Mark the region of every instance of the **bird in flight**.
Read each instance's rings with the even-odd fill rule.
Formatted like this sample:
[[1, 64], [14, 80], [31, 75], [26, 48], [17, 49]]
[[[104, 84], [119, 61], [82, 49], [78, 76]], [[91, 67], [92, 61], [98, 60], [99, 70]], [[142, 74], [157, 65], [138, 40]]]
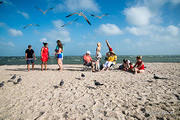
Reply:
[[49, 10], [53, 10], [55, 8], [49, 8], [44, 11], [38, 7], [34, 7], [37, 9], [45, 15]]
[[28, 24], [22, 28], [26, 29], [26, 28], [31, 26], [35, 26], [39, 27], [41, 25], [37, 24]]
[[96, 17], [100, 19], [102, 19], [102, 17], [110, 15], [106, 13], [107, 14], [100, 15], [102, 16], [96, 16], [98, 15], [91, 14], [91, 16]]
[[91, 24], [85, 15], [81, 12], [77, 13], [79, 12], [74, 12], [76, 13], [73, 13], [69, 15], [65, 16], [68, 17], [69, 17], [76, 14], [80, 16], [83, 16], [85, 20], [86, 20], [89, 25], [91, 25]]
[[72, 23], [77, 21], [79, 18], [77, 18], [73, 20], [68, 22], [68, 23], [65, 24], [60, 27], [65, 27], [67, 25], [72, 24]]

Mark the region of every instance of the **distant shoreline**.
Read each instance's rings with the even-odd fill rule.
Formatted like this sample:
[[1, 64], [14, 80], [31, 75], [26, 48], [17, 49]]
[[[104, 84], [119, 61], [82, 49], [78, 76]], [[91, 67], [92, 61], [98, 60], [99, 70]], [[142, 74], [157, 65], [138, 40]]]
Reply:
[[[160, 55], [162, 56], [143, 56], [143, 61], [146, 63], [180, 63], [180, 55], [164, 56]], [[16, 57], [0, 57], [0, 65], [25, 65], [26, 63], [25, 57], [23, 56], [17, 57], [19, 56], [14, 56]], [[64, 56], [63, 60], [63, 64], [83, 64], [83, 57], [81, 56]], [[136, 61], [136, 56], [118, 56], [117, 63], [122, 63], [123, 59], [127, 59], [131, 61], [133, 63], [137, 62]], [[57, 64], [57, 62], [55, 56], [50, 56], [48, 62], [48, 64]], [[36, 59], [35, 64], [41, 64], [41, 60], [40, 57], [37, 57], [37, 61]], [[101, 64], [105, 63], [106, 59], [105, 61], [105, 56], [103, 56], [101, 60]], [[96, 59], [94, 58], [96, 57], [92, 56], [93, 59]]]

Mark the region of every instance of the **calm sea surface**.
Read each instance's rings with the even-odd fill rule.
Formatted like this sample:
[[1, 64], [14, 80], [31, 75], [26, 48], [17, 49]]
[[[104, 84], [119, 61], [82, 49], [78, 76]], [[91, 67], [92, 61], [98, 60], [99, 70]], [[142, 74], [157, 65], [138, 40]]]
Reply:
[[[153, 62], [176, 62], [180, 63], [180, 55], [169, 55], [171, 56], [165, 55], [157, 55], [153, 56], [154, 55], [150, 56], [143, 56], [143, 61], [146, 62], [150, 63]], [[0, 65], [22, 65], [26, 64], [25, 57], [21, 57], [19, 56], [17, 57], [0, 57]], [[64, 56], [64, 58], [63, 63], [66, 64], [82, 64], [83, 62], [82, 56]], [[122, 60], [126, 58], [127, 59], [128, 59], [132, 62], [134, 63], [136, 59], [136, 56], [118, 56], [117, 64], [118, 63], [122, 63]], [[56, 63], [56, 58], [54, 57], [50, 57], [48, 63], [49, 64], [56, 64], [57, 62]], [[41, 62], [40, 57], [37, 57], [37, 61], [36, 59], [35, 64], [41, 64]], [[103, 57], [101, 62], [104, 63], [105, 61], [105, 57]]]

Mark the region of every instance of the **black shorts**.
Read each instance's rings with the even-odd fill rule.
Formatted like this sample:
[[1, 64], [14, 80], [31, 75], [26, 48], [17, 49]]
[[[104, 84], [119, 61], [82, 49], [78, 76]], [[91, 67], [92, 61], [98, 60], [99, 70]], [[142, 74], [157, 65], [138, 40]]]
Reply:
[[85, 66], [91, 66], [92, 65], [91, 61], [90, 63], [84, 63]]
[[34, 63], [34, 60], [27, 60], [26, 62], [27, 64], [31, 64]]

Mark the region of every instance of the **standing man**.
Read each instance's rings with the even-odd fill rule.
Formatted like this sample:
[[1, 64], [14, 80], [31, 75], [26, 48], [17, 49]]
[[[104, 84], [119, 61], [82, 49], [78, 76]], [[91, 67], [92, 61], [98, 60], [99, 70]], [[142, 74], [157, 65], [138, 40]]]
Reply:
[[32, 70], [34, 70], [34, 60], [36, 60], [36, 56], [35, 55], [34, 50], [33, 50], [31, 45], [28, 45], [28, 48], [25, 52], [25, 57], [27, 65], [27, 70], [30, 71], [30, 64], [32, 64]]

